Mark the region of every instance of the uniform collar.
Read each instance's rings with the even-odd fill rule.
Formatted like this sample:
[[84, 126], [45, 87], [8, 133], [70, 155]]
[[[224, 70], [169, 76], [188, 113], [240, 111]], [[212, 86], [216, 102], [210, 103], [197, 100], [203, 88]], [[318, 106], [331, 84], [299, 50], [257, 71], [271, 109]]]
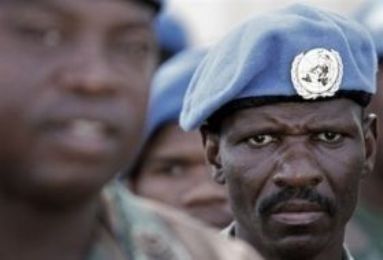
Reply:
[[[230, 225], [221, 231], [221, 234], [227, 238], [236, 238], [235, 222], [232, 222]], [[354, 259], [346, 245], [344, 245], [343, 248], [342, 260], [354, 260]]]

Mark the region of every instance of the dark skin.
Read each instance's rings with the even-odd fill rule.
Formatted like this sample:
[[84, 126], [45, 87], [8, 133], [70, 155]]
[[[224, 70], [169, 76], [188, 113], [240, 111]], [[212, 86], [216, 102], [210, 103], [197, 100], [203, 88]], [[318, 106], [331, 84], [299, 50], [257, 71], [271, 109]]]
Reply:
[[13, 0], [0, 3], [0, 86], [2, 93], [0, 100], [0, 136], [1, 140], [0, 157], [0, 227], [0, 253], [1, 259], [49, 259], [66, 260], [84, 259], [87, 255], [99, 210], [98, 197], [103, 186], [128, 162], [132, 160], [142, 132], [150, 82], [156, 62], [156, 48], [151, 25], [155, 14], [149, 5], [127, 0], [42, 0], [29, 1]]
[[203, 221], [215, 227], [223, 229], [232, 222], [232, 215], [228, 203], [225, 187], [221, 186], [214, 182], [209, 174], [204, 155], [199, 133], [197, 132], [185, 132], [175, 123], [169, 123], [158, 130], [147, 144], [142, 158], [142, 163], [131, 182], [133, 191], [139, 195], [171, 205], [178, 208]]
[[214, 169], [216, 178], [220, 181], [224, 180], [228, 186], [230, 200], [236, 222], [236, 234], [251, 244], [267, 259], [316, 259], [341, 259], [345, 225], [350, 218], [356, 205], [359, 182], [366, 175], [372, 171], [375, 156], [376, 142], [376, 118], [372, 115], [363, 115], [361, 107], [352, 101], [344, 99], [338, 99], [330, 101], [303, 103], [278, 103], [238, 111], [224, 118], [219, 132], [212, 132], [204, 128], [205, 151], [209, 162]]

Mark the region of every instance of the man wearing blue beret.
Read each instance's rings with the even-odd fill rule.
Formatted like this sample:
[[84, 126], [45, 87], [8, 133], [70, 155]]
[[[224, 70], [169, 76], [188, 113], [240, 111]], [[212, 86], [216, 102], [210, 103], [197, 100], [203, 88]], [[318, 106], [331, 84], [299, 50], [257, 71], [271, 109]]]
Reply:
[[154, 78], [149, 103], [148, 120], [144, 142], [140, 158], [133, 170], [126, 175], [132, 191], [142, 196], [165, 203], [178, 208], [212, 226], [221, 229], [227, 226], [232, 221], [232, 217], [224, 187], [214, 182], [209, 174], [204, 155], [201, 139], [198, 131], [185, 132], [179, 127], [178, 122], [184, 96], [189, 82], [196, 68], [206, 54], [205, 50], [195, 49], [183, 51], [161, 66]]
[[9, 0], [0, 2], [0, 168], [0, 260], [135, 260], [168, 259], [186, 260], [197, 259], [254, 259], [244, 245], [217, 238], [214, 234], [180, 216], [172, 211], [135, 198], [120, 184], [113, 180], [117, 172], [133, 161], [141, 138], [145, 120], [145, 114], [151, 79], [157, 64], [157, 51], [152, 24], [161, 3], [153, 0]]
[[371, 37], [360, 25], [338, 15], [303, 5], [293, 5], [276, 13], [255, 17], [236, 29], [215, 46], [198, 68], [189, 86], [181, 115], [181, 126], [186, 130], [201, 128], [207, 158], [218, 182], [227, 184], [235, 222], [227, 230], [228, 235], [246, 240], [267, 259], [330, 259], [334, 260], [353, 259], [344, 245], [345, 227], [355, 209], [360, 180], [372, 171], [375, 159], [376, 143], [376, 118], [364, 110], [375, 90], [377, 65], [376, 53]]
[[[383, 166], [383, 140], [380, 135], [378, 139], [377, 159], [374, 170], [370, 177], [366, 181], [362, 183], [359, 203], [352, 220], [349, 224], [346, 234], [346, 240], [350, 250], [357, 259], [373, 260], [378, 259], [383, 259]], [[371, 99], [370, 111], [376, 113], [379, 120], [379, 129], [383, 129], [383, 36], [383, 1], [379, 0], [367, 0], [361, 5], [354, 17], [366, 27], [373, 37], [374, 42], [377, 49], [377, 53], [379, 62], [378, 83], [377, 94]]]

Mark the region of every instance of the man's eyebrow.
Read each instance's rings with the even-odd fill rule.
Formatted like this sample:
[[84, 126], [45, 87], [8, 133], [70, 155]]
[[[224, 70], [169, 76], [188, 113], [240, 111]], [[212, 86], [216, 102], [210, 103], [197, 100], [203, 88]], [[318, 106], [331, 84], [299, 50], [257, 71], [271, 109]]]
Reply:
[[126, 20], [116, 22], [114, 30], [120, 32], [130, 31], [141, 32], [148, 32], [153, 33], [152, 23], [150, 21], [144, 20], [137, 20], [133, 21], [133, 20], [126, 19]]
[[3, 4], [19, 5], [23, 5], [36, 6], [41, 7], [54, 8], [55, 6], [52, 2], [44, 0], [0, 0], [0, 6]]

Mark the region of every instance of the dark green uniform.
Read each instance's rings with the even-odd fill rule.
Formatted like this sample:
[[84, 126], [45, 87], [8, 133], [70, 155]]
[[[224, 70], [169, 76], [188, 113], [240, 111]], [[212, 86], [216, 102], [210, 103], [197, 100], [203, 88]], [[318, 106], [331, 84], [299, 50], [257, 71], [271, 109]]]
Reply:
[[205, 227], [202, 227], [186, 216], [163, 206], [136, 198], [132, 195], [122, 186], [116, 183], [113, 183], [104, 190], [102, 197], [102, 205], [100, 212], [99, 224], [95, 236], [95, 241], [90, 251], [89, 260], [121, 260], [126, 259], [133, 260], [148, 260], [152, 259], [161, 260], [194, 260], [225, 259], [229, 260], [236, 259], [262, 259], [253, 253], [249, 247], [241, 243], [235, 243], [222, 239], [212, 231]]

